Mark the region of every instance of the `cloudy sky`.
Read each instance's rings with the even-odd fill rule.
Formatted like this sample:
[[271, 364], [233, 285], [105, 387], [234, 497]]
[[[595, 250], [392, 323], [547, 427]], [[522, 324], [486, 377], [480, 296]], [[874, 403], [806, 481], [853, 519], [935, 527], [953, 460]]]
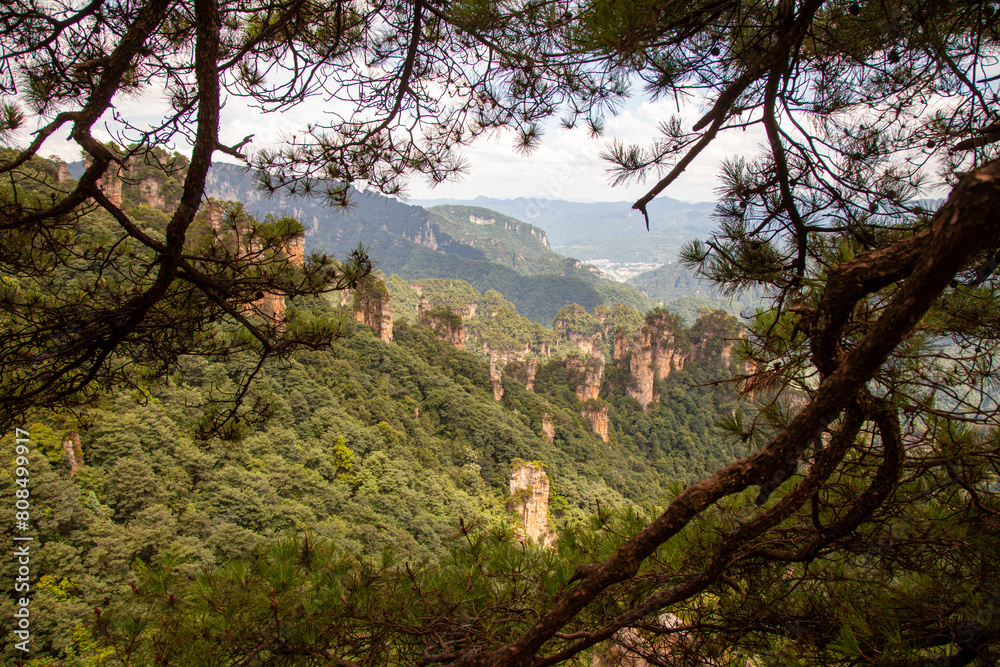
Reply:
[[[458, 182], [442, 184], [433, 189], [416, 179], [410, 184], [409, 193], [414, 198], [473, 198], [480, 194], [500, 198], [525, 197], [563, 199], [579, 201], [618, 201], [639, 199], [656, 183], [659, 178], [651, 174], [645, 183], [611, 186], [606, 163], [598, 157], [603, 147], [614, 138], [644, 146], [657, 135], [657, 125], [678, 111], [672, 101], [647, 102], [635, 100], [618, 116], [607, 121], [605, 137], [593, 140], [583, 126], [567, 131], [553, 125], [543, 136], [541, 147], [528, 156], [520, 156], [513, 151], [513, 137], [509, 135], [479, 142], [465, 152], [470, 165], [468, 174]], [[722, 134], [663, 195], [691, 202], [714, 200], [719, 161], [725, 156], [741, 152], [754, 153], [763, 137], [760, 132]], [[692, 107], [684, 114], [690, 126], [699, 115]]]
[[[432, 187], [418, 176], [410, 179], [406, 192], [409, 199], [440, 198], [472, 199], [479, 195], [501, 198], [521, 197], [581, 201], [631, 201], [640, 197], [658, 180], [653, 175], [645, 183], [611, 187], [606, 164], [599, 156], [603, 147], [614, 138], [644, 145], [657, 135], [657, 125], [678, 112], [673, 101], [661, 100], [653, 103], [637, 98], [631, 101], [617, 117], [607, 119], [605, 137], [592, 140], [584, 127], [568, 130], [560, 129], [555, 122], [544, 134], [540, 147], [527, 157], [513, 151], [514, 139], [511, 134], [481, 139], [463, 151], [468, 163], [468, 171], [460, 180]], [[280, 115], [263, 116], [241, 104], [239, 99], [230, 99], [224, 108], [221, 141], [234, 145], [250, 134], [255, 135], [253, 147], [272, 146], [299, 131], [322, 114], [321, 108], [311, 104]], [[764, 133], [752, 131], [721, 134], [664, 195], [690, 202], [714, 200], [719, 161], [726, 155], [756, 152]], [[151, 91], [141, 98], [115, 100], [118, 112], [134, 121], [154, 123], [161, 117], [155, 112], [165, 104]], [[42, 155], [58, 155], [68, 162], [80, 160], [79, 148], [61, 137], [54, 137], [43, 146]], [[690, 126], [700, 115], [693, 105], [681, 111]], [[112, 136], [99, 128], [95, 133], [104, 141]], [[217, 158], [228, 162], [229, 157], [217, 153]], [[31, 139], [25, 135], [22, 140], [25, 145]]]

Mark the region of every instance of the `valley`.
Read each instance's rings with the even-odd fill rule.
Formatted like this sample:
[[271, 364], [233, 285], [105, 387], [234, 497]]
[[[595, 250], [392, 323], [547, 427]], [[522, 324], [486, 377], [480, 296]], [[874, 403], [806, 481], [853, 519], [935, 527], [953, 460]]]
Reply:
[[[306, 199], [261, 199], [245, 175], [221, 164], [209, 179], [213, 199], [199, 212], [191, 232], [191, 246], [267, 230], [291, 213], [302, 222], [302, 235], [283, 246], [291, 262], [307, 267], [314, 253], [345, 253], [362, 243], [378, 269], [372, 277], [326, 298], [291, 299], [263, 293], [253, 312], [295, 324], [322, 319], [336, 326], [332, 346], [270, 361], [254, 374], [238, 417], [218, 429], [219, 412], [244, 380], [246, 357], [182, 357], [166, 376], [138, 392], [110, 391], [76, 414], [41, 410], [28, 426], [41, 459], [37, 465], [33, 501], [51, 510], [36, 526], [47, 546], [37, 566], [44, 573], [33, 601], [39, 620], [34, 629], [38, 653], [59, 660], [97, 660], [100, 652], [88, 614], [95, 608], [143, 615], [144, 593], [167, 570], [179, 591], [197, 575], [303, 535], [346, 558], [375, 559], [392, 550], [426, 567], [442, 567], [456, 552], [451, 537], [459, 525], [510, 529], [513, 542], [560, 544], [586, 527], [595, 511], [634, 512], [664, 504], [683, 481], [703, 477], [745, 452], [740, 440], [722, 438], [715, 424], [736, 409], [739, 386], [715, 383], [745, 371], [736, 354], [742, 327], [733, 316], [704, 308], [689, 310], [689, 319], [663, 308], [633, 287], [601, 277], [600, 269], [552, 251], [547, 231], [490, 209], [453, 203], [426, 209], [356, 192], [353, 207], [342, 213]], [[137, 173], [130, 179], [101, 185], [152, 233], [163, 228], [172, 185], [161, 174]], [[561, 567], [570, 569], [591, 556], [566, 544]], [[67, 182], [80, 166], [41, 165]], [[213, 335], [240, 335], [237, 323], [215, 322]], [[532, 501], [521, 480], [548, 489]], [[10, 476], [0, 476], [0, 493], [13, 493]], [[226, 625], [231, 637], [254, 628]]]

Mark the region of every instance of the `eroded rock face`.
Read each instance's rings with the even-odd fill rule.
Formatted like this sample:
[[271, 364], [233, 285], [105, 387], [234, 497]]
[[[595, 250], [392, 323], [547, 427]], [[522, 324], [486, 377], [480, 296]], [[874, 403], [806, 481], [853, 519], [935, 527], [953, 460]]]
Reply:
[[67, 180], [71, 177], [67, 164], [60, 159], [55, 161], [57, 168], [56, 182], [61, 183]]
[[122, 206], [122, 182], [118, 174], [109, 169], [98, 181], [98, 187], [111, 203], [118, 207]]
[[555, 536], [549, 529], [547, 512], [550, 482], [540, 464], [518, 461], [513, 468], [509, 487], [510, 491], [509, 511], [517, 516], [524, 539], [529, 539], [540, 545], [554, 545]]
[[358, 294], [355, 300], [355, 310], [354, 315], [356, 320], [370, 326], [383, 341], [387, 343], [392, 341], [393, 333], [393, 320], [388, 295], [374, 294]]
[[495, 353], [491, 351], [490, 356], [489, 369], [491, 384], [495, 400], [500, 401], [503, 396], [502, 378], [499, 366], [497, 365], [498, 357]]
[[435, 235], [433, 226], [431, 225], [430, 221], [426, 221], [422, 227], [417, 231], [411, 239], [414, 243], [427, 247], [434, 250], [437, 250], [439, 246], [438, 241]]
[[144, 199], [148, 205], [154, 208], [162, 209], [166, 208], [165, 200], [160, 191], [159, 183], [154, 178], [145, 178], [140, 181], [138, 185], [140, 197]]
[[291, 240], [285, 244], [284, 249], [289, 258], [289, 261], [295, 266], [302, 268], [304, 264], [304, 236], [300, 236]]
[[550, 443], [554, 442], [555, 432], [554, 425], [549, 414], [547, 413], [542, 413], [542, 434], [547, 440]]
[[[113, 204], [120, 208], [122, 204], [122, 185], [121, 174], [122, 168], [112, 163], [98, 180], [97, 185], [100, 190], [108, 199]], [[92, 159], [88, 153], [84, 158], [84, 169], [89, 169], [92, 163]]]
[[[235, 232], [230, 225], [222, 225], [225, 214], [225, 208], [219, 201], [212, 199], [204, 204], [204, 215], [209, 226], [224, 244], [231, 246], [238, 244], [237, 252], [246, 253], [260, 252], [261, 246], [260, 239], [255, 237], [249, 244], [238, 240], [251, 236], [249, 228], [250, 223], [245, 220], [237, 220]], [[286, 311], [285, 297], [282, 293], [264, 292], [263, 296], [252, 303], [252, 310], [258, 314], [270, 319], [280, 327], [283, 327]], [[301, 268], [304, 262], [304, 236], [297, 236], [286, 242], [283, 247], [290, 263]], [[140, 193], [149, 198], [163, 199], [157, 182], [153, 179], [147, 178], [139, 182]]]
[[571, 355], [566, 357], [566, 365], [567, 373], [578, 400], [582, 402], [598, 398], [605, 365], [603, 357], [581, 357], [577, 355]]
[[534, 391], [534, 383], [537, 372], [537, 358], [530, 358], [525, 362], [526, 374], [525, 388], [530, 391]]
[[674, 328], [674, 321], [669, 317], [650, 317], [637, 333], [632, 345], [630, 368], [636, 387], [628, 389], [628, 394], [634, 398], [644, 410], [657, 398], [654, 394], [653, 387], [654, 380], [668, 378], [671, 372], [682, 369], [689, 356], [688, 347], [676, 339]]
[[571, 331], [567, 333], [568, 340], [578, 348], [584, 355], [604, 357], [604, 347], [603, 336], [600, 332], [590, 335], [581, 334]]
[[538, 368], [538, 359], [535, 357], [530, 357], [521, 362], [517, 362], [505, 365], [504, 371], [508, 376], [516, 379], [524, 384], [529, 391], [533, 391]]
[[74, 432], [67, 437], [62, 443], [62, 446], [65, 454], [65, 458], [69, 467], [69, 472], [70, 476], [74, 476], [83, 465], [83, 455], [82, 446], [78, 434]]
[[613, 358], [616, 362], [623, 360], [628, 353], [629, 347], [628, 335], [623, 329], [619, 329], [614, 333], [613, 354]]
[[598, 407], [594, 406], [586, 406], [580, 413], [582, 417], [590, 422], [593, 431], [606, 443], [610, 443], [608, 408], [606, 404], [602, 404]]
[[286, 307], [284, 295], [267, 292], [262, 299], [255, 302], [255, 306], [266, 316], [277, 322], [283, 321], [286, 313]]
[[422, 299], [418, 309], [418, 316], [420, 323], [433, 329], [438, 338], [450, 341], [457, 349], [463, 350], [466, 340], [466, 335], [463, 325], [463, 320], [461, 316], [449, 310], [443, 308], [431, 309], [424, 307], [426, 299]]
[[630, 362], [630, 370], [635, 386], [627, 389], [628, 395], [635, 399], [644, 410], [653, 401], [653, 390], [654, 374], [651, 332], [647, 327], [642, 327], [637, 334], [632, 346], [632, 354]]

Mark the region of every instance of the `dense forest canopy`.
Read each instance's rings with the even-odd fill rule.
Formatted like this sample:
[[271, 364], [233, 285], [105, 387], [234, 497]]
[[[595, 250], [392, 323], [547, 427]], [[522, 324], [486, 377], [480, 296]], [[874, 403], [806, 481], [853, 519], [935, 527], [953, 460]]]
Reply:
[[[183, 354], [245, 359], [247, 366], [219, 384], [230, 400], [193, 431], [208, 439], [246, 435], [240, 424], [269, 413], [265, 395], [251, 390], [268, 362], [305, 348], [326, 348], [344, 329], [336, 314], [308, 301], [328, 291], [365, 284], [371, 265], [363, 250], [343, 265], [320, 254], [295, 263], [297, 225], [227, 210], [199, 245], [191, 245], [212, 157], [221, 150], [259, 167], [264, 189], [319, 195], [344, 206], [350, 182], [395, 193], [409, 173], [440, 180], [462, 170], [454, 149], [483, 132], [512, 127], [526, 151], [540, 142], [540, 122], [553, 115], [601, 134], [604, 114], [640, 84], [651, 97], [698, 100], [703, 112], [693, 125], [672, 117], [648, 147], [611, 142], [606, 152], [616, 179], [658, 178], [634, 208], [643, 212], [712, 141], [752, 125], [763, 129], [766, 144], [724, 163], [716, 234], [686, 247], [682, 260], [729, 291], [758, 286], [774, 298], [749, 324], [739, 382], [752, 401], [720, 422], [752, 452], [670, 492], [660, 508], [596, 516], [591, 530], [565, 530], [555, 551], [524, 548], [504, 530], [459, 529], [463, 544], [434, 566], [354, 558], [330, 542], [294, 541], [196, 580], [168, 564], [135, 588], [143, 608], [91, 624], [114, 648], [99, 658], [199, 656], [197, 637], [226, 636], [230, 664], [393, 663], [543, 666], [583, 658], [592, 647], [612, 637], [654, 664], [991, 664], [997, 660], [1000, 626], [997, 556], [1000, 464], [995, 377], [1000, 252], [996, 6], [984, 0], [823, 1], [661, 0], [382, 2], [291, 0], [245, 3], [226, 0], [38, 3], [15, 0], [0, 8], [0, 136], [40, 124], [29, 144], [3, 155], [0, 197], [0, 424], [6, 432], [42, 407], [67, 415], [116, 387], [142, 392], [181, 367]], [[220, 113], [226, 96], [241, 97], [269, 112], [315, 97], [331, 100], [331, 113], [278, 150], [220, 143]], [[107, 178], [130, 179], [140, 163], [172, 176], [165, 215], [125, 211]], [[67, 130], [90, 165], [78, 180], [65, 181], [36, 162], [48, 138]], [[122, 115], [118, 99], [164, 89], [170, 108], [152, 127]], [[303, 302], [279, 316], [261, 309], [269, 294]], [[94, 129], [111, 120], [120, 128], [116, 146], [98, 142]], [[219, 612], [247, 609], [234, 625], [219, 625]], [[638, 327], [652, 341], [660, 319]], [[334, 477], [350, 459], [342, 449]], [[173, 146], [191, 145], [181, 161]]]

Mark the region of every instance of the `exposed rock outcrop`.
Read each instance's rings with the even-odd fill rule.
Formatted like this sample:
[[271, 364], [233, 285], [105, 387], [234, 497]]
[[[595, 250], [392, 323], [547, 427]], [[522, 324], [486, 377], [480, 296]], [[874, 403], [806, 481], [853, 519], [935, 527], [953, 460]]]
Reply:
[[305, 240], [304, 236], [299, 236], [289, 241], [284, 245], [284, 249], [291, 263], [297, 267], [302, 268], [304, 264], [304, 248]]
[[576, 347], [584, 355], [604, 357], [604, 338], [600, 321], [588, 313], [580, 306], [575, 303], [561, 310], [553, 322], [553, 329], [563, 338]]
[[60, 159], [54, 160], [57, 169], [56, 176], [56, 182], [61, 183], [71, 178], [68, 166], [65, 162]]
[[677, 338], [676, 333], [680, 326], [680, 318], [664, 311], [654, 311], [647, 318], [636, 334], [632, 344], [630, 367], [635, 386], [628, 389], [628, 394], [634, 398], [644, 410], [658, 397], [654, 393], [654, 380], [668, 378], [671, 372], [682, 369], [689, 355], [690, 346]]
[[138, 186], [140, 197], [145, 200], [150, 207], [161, 209], [165, 209], [166, 205], [165, 200], [160, 191], [160, 184], [153, 178], [144, 178], [139, 182]]
[[520, 525], [518, 527], [522, 532], [522, 539], [529, 539], [540, 545], [551, 546], [555, 541], [555, 536], [549, 528], [547, 512], [550, 482], [540, 463], [536, 462], [532, 463], [515, 459], [513, 466], [509, 488], [511, 493], [507, 509], [516, 516]]
[[603, 357], [571, 355], [566, 356], [567, 377], [579, 401], [594, 400], [598, 398], [605, 365]]
[[616, 362], [623, 360], [628, 353], [629, 347], [628, 334], [622, 329], [615, 330], [613, 346], [613, 358]]
[[387, 343], [392, 341], [393, 333], [393, 319], [388, 294], [382, 290], [374, 291], [356, 292], [354, 300], [354, 315], [356, 320], [370, 326], [383, 341]]
[[[113, 204], [120, 208], [122, 204], [122, 185], [121, 172], [126, 169], [117, 163], [111, 162], [104, 173], [97, 181], [97, 185], [100, 190], [108, 199]], [[84, 159], [84, 170], [89, 169], [92, 163], [92, 159], [89, 154], [85, 154]]]
[[266, 316], [271, 318], [274, 322], [283, 322], [286, 312], [286, 306], [284, 296], [276, 293], [266, 292], [262, 298], [255, 302], [255, 306]]
[[[446, 308], [440, 307], [429, 309], [418, 307], [419, 319], [420, 323], [433, 329], [438, 337], [451, 342], [458, 349], [463, 349], [466, 341], [466, 335], [462, 324], [463, 320], [461, 316]], [[423, 299], [420, 306], [423, 306]]]
[[610, 442], [609, 431], [609, 427], [608, 406], [599, 400], [592, 400], [582, 404], [580, 415], [590, 423], [593, 431], [606, 443]]
[[78, 434], [74, 432], [67, 437], [62, 443], [62, 446], [69, 469], [70, 476], [74, 476], [84, 464], [84, 459], [82, 447]]
[[[503, 224], [503, 228], [509, 231], [520, 233], [525, 226], [530, 234], [541, 241], [547, 249], [551, 249], [547, 236], [544, 231], [536, 227], [511, 220], [505, 220]], [[496, 225], [498, 221], [494, 218], [480, 217], [470, 213], [468, 217], [469, 221], [477, 225]]]
[[490, 352], [489, 363], [489, 370], [491, 385], [495, 400], [499, 401], [502, 399], [504, 391], [503, 391], [501, 371], [497, 364], [498, 358], [495, 353]]
[[554, 425], [549, 414], [547, 413], [541, 413], [542, 422], [541, 426], [542, 430], [542, 434], [546, 439], [550, 443], [554, 442], [555, 432]]
[[505, 365], [503, 370], [505, 374], [521, 382], [530, 391], [534, 391], [534, 383], [538, 368], [538, 358], [533, 356], [526, 359], [522, 362], [512, 362]]
[[113, 165], [109, 169], [98, 181], [98, 186], [101, 191], [108, 199], [113, 204], [117, 207], [121, 207], [122, 203], [122, 181]]
[[435, 226], [428, 220], [420, 227], [416, 231], [411, 238], [414, 243], [436, 250], [440, 247], [435, 232]]

